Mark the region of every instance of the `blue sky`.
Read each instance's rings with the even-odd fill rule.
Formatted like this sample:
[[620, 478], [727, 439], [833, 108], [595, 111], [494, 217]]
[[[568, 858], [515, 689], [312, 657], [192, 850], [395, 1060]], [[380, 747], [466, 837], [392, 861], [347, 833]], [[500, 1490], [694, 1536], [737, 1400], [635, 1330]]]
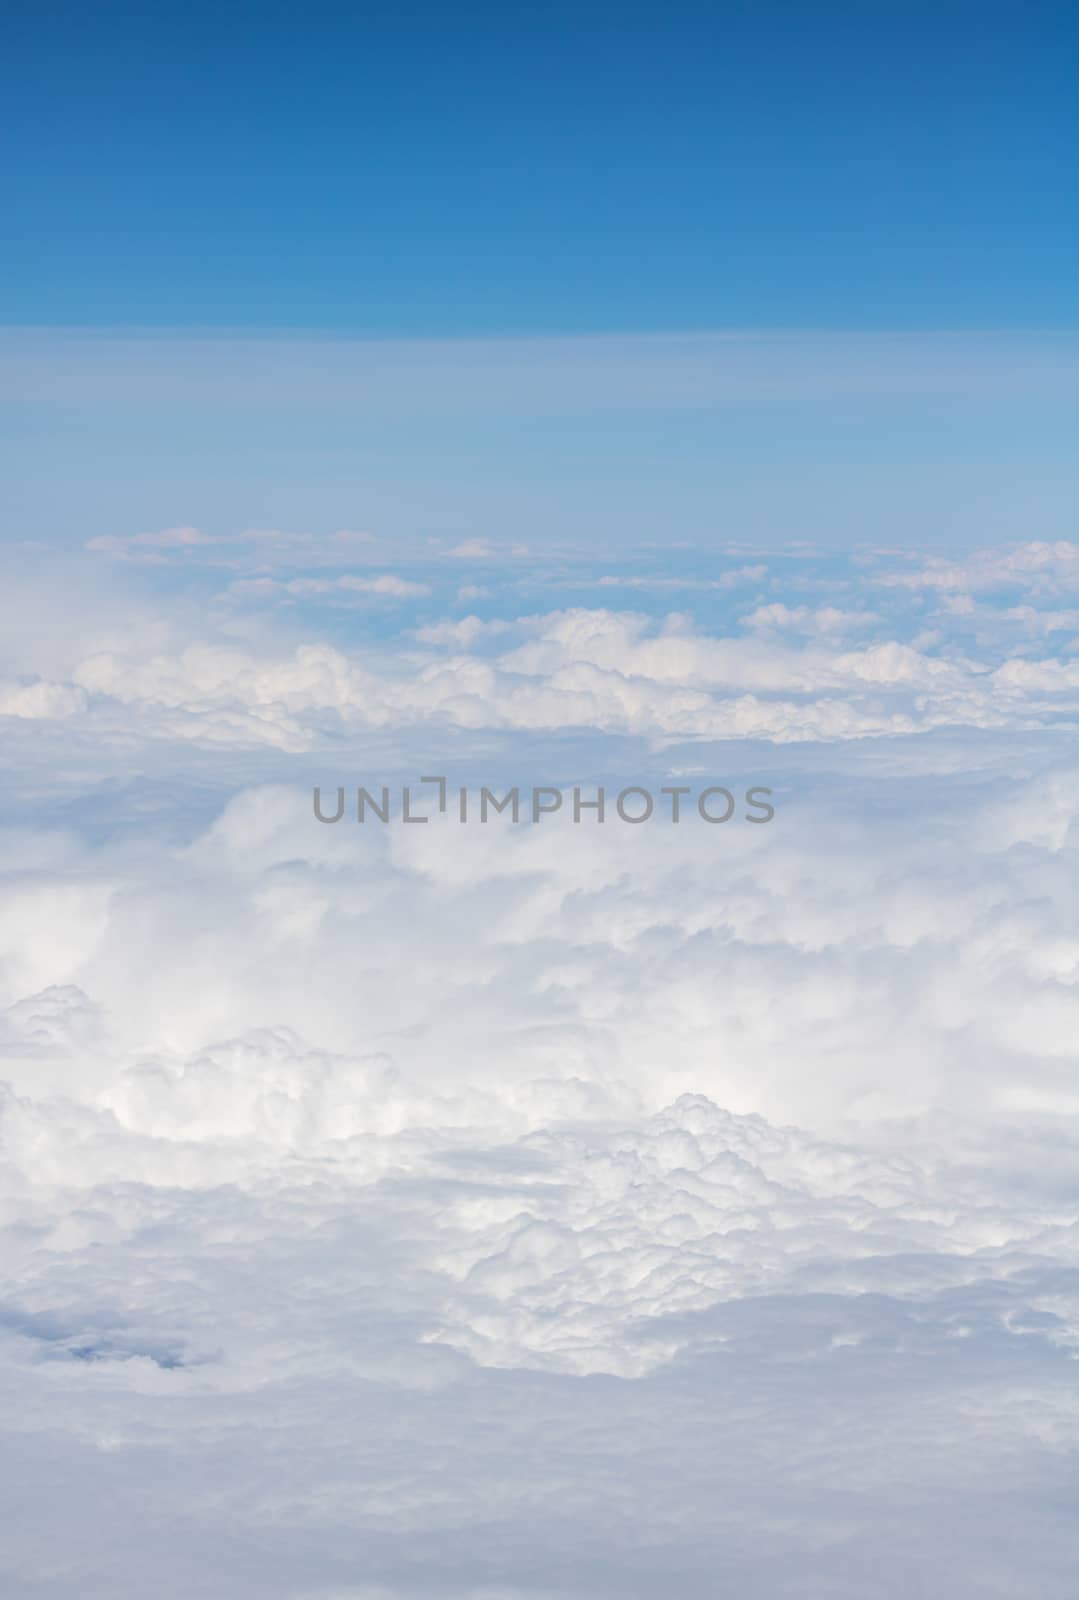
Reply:
[[730, 327], [965, 328], [1074, 325], [1079, 265], [1074, 195], [1076, 13], [1066, 4], [835, 5], [507, 6], [80, 5], [44, 2], [9, 20], [3, 74], [8, 137], [0, 316], [6, 324], [316, 328], [389, 336], [578, 332]]
[[53, 331], [0, 333], [0, 513], [9, 540], [71, 543], [192, 523], [215, 537], [253, 527], [325, 534], [345, 527], [406, 543], [474, 538], [625, 552], [689, 543], [705, 551], [746, 540], [763, 552], [805, 539], [837, 549], [877, 543], [966, 547], [1000, 540], [1069, 538], [1079, 497], [1079, 466], [1073, 446], [1079, 418], [1079, 338], [1065, 334], [791, 334], [418, 340], [202, 335], [173, 331], [163, 335]]
[[0, 311], [3, 539], [69, 544], [191, 523], [215, 536], [266, 525], [322, 536], [341, 526], [406, 541], [468, 538], [611, 546], [891, 542], [951, 546], [1071, 535], [1079, 486], [1075, 457], [1077, 228], [1074, 185], [1076, 16], [1068, 6], [779, 4], [656, 7], [206, 6], [42, 5], [15, 18], [0, 72], [8, 124]]

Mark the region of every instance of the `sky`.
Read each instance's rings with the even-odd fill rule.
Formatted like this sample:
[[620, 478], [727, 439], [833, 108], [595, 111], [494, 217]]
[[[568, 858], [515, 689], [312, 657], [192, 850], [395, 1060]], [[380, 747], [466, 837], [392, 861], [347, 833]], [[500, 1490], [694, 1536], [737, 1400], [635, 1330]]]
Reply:
[[3, 62], [5, 246], [0, 266], [0, 401], [4, 539], [65, 543], [189, 523], [217, 534], [270, 525], [322, 536], [344, 527], [400, 538], [719, 544], [930, 540], [968, 550], [990, 539], [1066, 538], [1076, 497], [1076, 146], [1074, 9], [1061, 5], [748, 5], [525, 8], [45, 5], [14, 17]]
[[917, 329], [1075, 326], [1078, 271], [1075, 207], [1075, 8], [1063, 3], [787, 4], [524, 6], [73, 5], [46, 0], [11, 17], [2, 72], [6, 124], [3, 320], [22, 325], [317, 329], [385, 337], [731, 328]]
[[1066, 333], [915, 334], [745, 333], [594, 335], [567, 338], [402, 340], [19, 330], [0, 334], [3, 485], [0, 502], [9, 538], [70, 546], [94, 537], [133, 536], [184, 522], [219, 536], [261, 526], [323, 537], [342, 527], [409, 544], [477, 538], [606, 550], [691, 544], [712, 552], [733, 541], [749, 541], [763, 551], [806, 540], [841, 550], [863, 542], [974, 548], [990, 539], [1067, 537], [1079, 491], [1079, 337]]
[[19, 1600], [440, 1600], [1074, 1600], [1079, 1553], [1079, 1077], [1079, 643], [1074, 12], [1051, 5], [380, 8], [44, 6], [14, 18], [4, 54], [6, 248], [0, 254], [0, 1278], [0, 1594]]

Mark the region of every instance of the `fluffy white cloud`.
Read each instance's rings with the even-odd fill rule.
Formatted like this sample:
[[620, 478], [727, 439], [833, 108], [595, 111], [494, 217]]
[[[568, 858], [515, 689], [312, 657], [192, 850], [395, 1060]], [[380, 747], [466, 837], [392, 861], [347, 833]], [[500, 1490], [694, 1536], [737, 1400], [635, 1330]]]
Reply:
[[88, 709], [86, 693], [71, 685], [48, 682], [39, 678], [31, 678], [22, 682], [0, 682], [0, 717], [14, 717], [30, 720], [48, 720], [73, 716]]
[[758, 607], [745, 618], [746, 626], [759, 629], [779, 629], [828, 636], [872, 627], [879, 619], [876, 613], [866, 611], [854, 612], [831, 606], [815, 607], [800, 605], [792, 607], [780, 602], [773, 602]]
[[[456, 620], [419, 610], [392, 632], [342, 640], [299, 606], [259, 617], [132, 610], [127, 626], [82, 616], [44, 646], [20, 634], [5, 709], [10, 769], [0, 833], [0, 1375], [8, 1520], [0, 1582], [13, 1595], [139, 1600], [148, 1592], [236, 1600], [580, 1600], [619, 1595], [904, 1598], [921, 1591], [1070, 1600], [1074, 1584], [1079, 1326], [1079, 1100], [1073, 1062], [1079, 1011], [1079, 777], [1071, 744], [1079, 685], [1065, 624], [1040, 630], [981, 601], [928, 639], [908, 589], [875, 587], [872, 568], [837, 579], [835, 607], [799, 592], [708, 620], [558, 605]], [[767, 783], [777, 808], [768, 827], [573, 822], [568, 806], [539, 823], [458, 824], [452, 809], [423, 826], [314, 820], [311, 785], [413, 781], [443, 771], [452, 783]]]
[[[322, 641], [252, 651], [221, 635], [162, 655], [117, 641], [74, 662], [69, 681], [46, 681], [3, 691], [10, 715], [51, 717], [82, 711], [89, 696], [89, 718], [108, 738], [118, 727], [117, 710], [128, 708], [123, 735], [317, 749], [331, 724], [345, 731], [430, 724], [468, 729], [547, 730], [575, 727], [660, 741], [758, 738], [775, 741], [834, 740], [920, 732], [942, 727], [1037, 728], [1079, 711], [1079, 676], [1069, 659], [987, 658], [939, 648], [939, 635], [854, 644], [848, 635], [867, 616], [814, 613], [808, 643], [796, 645], [779, 636], [810, 619], [778, 604], [751, 613], [750, 632], [704, 633], [677, 613], [656, 624], [643, 614], [574, 608], [509, 622], [474, 618], [425, 624], [414, 637], [437, 654], [418, 654], [412, 642], [350, 651]], [[364, 593], [406, 599], [425, 587], [385, 577], [350, 585]], [[517, 627], [525, 637], [494, 653], [475, 651]], [[320, 579], [292, 591], [326, 599]], [[255, 589], [277, 592], [272, 580], [256, 580]]]
[[1010, 548], [990, 548], [978, 551], [960, 561], [933, 555], [913, 572], [894, 571], [878, 577], [877, 582], [887, 586], [969, 592], [980, 592], [1013, 587], [1051, 594], [1065, 588], [1074, 588], [1079, 575], [1079, 544], [1060, 539], [1054, 542], [1032, 541]]

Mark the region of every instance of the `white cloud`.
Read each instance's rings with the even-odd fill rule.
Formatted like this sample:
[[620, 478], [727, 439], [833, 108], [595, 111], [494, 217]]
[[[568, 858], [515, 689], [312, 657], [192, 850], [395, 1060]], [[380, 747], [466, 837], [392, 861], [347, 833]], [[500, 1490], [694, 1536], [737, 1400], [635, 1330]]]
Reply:
[[802, 605], [791, 607], [781, 602], [774, 602], [757, 607], [745, 619], [745, 626], [765, 630], [787, 630], [813, 635], [828, 637], [870, 627], [879, 620], [876, 613], [868, 611], [847, 611], [833, 606], [813, 607]]
[[24, 682], [0, 682], [0, 715], [33, 720], [48, 720], [73, 716], [86, 710], [87, 702], [85, 692], [69, 685], [53, 683], [39, 679], [31, 679]]
[[436, 646], [455, 646], [466, 648], [481, 639], [494, 637], [509, 631], [513, 625], [500, 619], [485, 621], [474, 615], [454, 621], [448, 620], [416, 629], [416, 637], [421, 643]]
[[110, 535], [97, 537], [87, 541], [86, 548], [91, 551], [124, 559], [164, 559], [159, 553], [169, 551], [190, 552], [198, 548], [214, 544], [213, 540], [194, 527], [180, 526], [173, 528], [131, 536]]
[[240, 596], [263, 597], [286, 596], [294, 598], [331, 598], [342, 595], [353, 594], [400, 599], [419, 597], [430, 594], [431, 588], [429, 584], [404, 579], [393, 574], [380, 574], [374, 577], [345, 574], [331, 578], [300, 577], [284, 580], [263, 577], [239, 580], [232, 584], [229, 592]]
[[[940, 632], [857, 643], [859, 630], [882, 631], [873, 613], [788, 607], [776, 602], [751, 614], [748, 632], [705, 632], [677, 613], [657, 623], [640, 613], [578, 608], [487, 622], [474, 617], [424, 624], [413, 639], [439, 652], [427, 658], [409, 641], [346, 650], [324, 642], [300, 643], [285, 651], [269, 637], [257, 653], [222, 634], [170, 653], [148, 652], [145, 639], [119, 637], [73, 664], [70, 679], [10, 693], [22, 716], [50, 715], [92, 696], [88, 725], [96, 719], [115, 736], [117, 708], [127, 708], [129, 736], [315, 748], [325, 741], [328, 716], [350, 729], [421, 726], [533, 730], [579, 727], [661, 741], [756, 737], [775, 741], [844, 739], [923, 732], [940, 727], [1038, 727], [1079, 709], [1079, 680], [1068, 661], [1009, 658], [1000, 646], [985, 660], [941, 646]], [[403, 601], [427, 593], [427, 586], [384, 575], [374, 578], [256, 580], [243, 586], [248, 593], [332, 600], [343, 591]], [[471, 653], [513, 629], [520, 637], [500, 652]]]
[[1007, 549], [992, 548], [981, 550], [960, 561], [934, 555], [913, 572], [895, 571], [880, 575], [876, 580], [880, 585], [916, 589], [933, 589], [977, 593], [1012, 587], [1052, 594], [1063, 588], [1074, 587], [1079, 575], [1079, 544], [1059, 539], [1054, 542], [1032, 541]]
[[[77, 623], [45, 645], [26, 629], [4, 695], [8, 774], [0, 833], [0, 1221], [6, 1280], [0, 1335], [7, 1531], [0, 1575], [13, 1594], [139, 1600], [149, 1592], [242, 1600], [593, 1600], [598, 1596], [853, 1595], [903, 1600], [941, 1572], [963, 1590], [1066, 1600], [1074, 1583], [1079, 1105], [1072, 1064], [1079, 1008], [1078, 670], [1035, 587], [1021, 617], [980, 589], [975, 657], [941, 617], [847, 572], [842, 607], [809, 606], [792, 590], [742, 622], [568, 607], [490, 620], [353, 614], [332, 643], [311, 611], [275, 610], [240, 634], [175, 602]], [[778, 810], [768, 828], [575, 823], [566, 809], [538, 825], [316, 823], [311, 784], [393, 783], [444, 770], [457, 782], [767, 782]]]
[[721, 591], [736, 588], [746, 583], [760, 582], [767, 576], [768, 568], [766, 564], [753, 564], [726, 571], [718, 578], [694, 576], [677, 577], [659, 574], [607, 575], [599, 578], [596, 583], [600, 587], [615, 587], [657, 591], [682, 589], [686, 590]]

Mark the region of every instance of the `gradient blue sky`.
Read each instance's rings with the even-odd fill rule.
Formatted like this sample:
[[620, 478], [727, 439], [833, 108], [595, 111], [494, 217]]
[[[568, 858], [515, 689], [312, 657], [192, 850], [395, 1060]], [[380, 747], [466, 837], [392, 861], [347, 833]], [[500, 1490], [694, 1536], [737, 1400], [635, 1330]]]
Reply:
[[[220, 535], [251, 525], [326, 532], [342, 525], [392, 537], [629, 543], [941, 543], [1068, 537], [1074, 531], [1079, 259], [1076, 190], [1079, 18], [1072, 6], [802, 4], [514, 7], [45, 4], [12, 18], [0, 75], [7, 120], [4, 251], [0, 259], [0, 460], [4, 538], [72, 542], [187, 523]], [[655, 335], [722, 333], [724, 337], [662, 343]]]
[[41, 3], [8, 18], [2, 90], [8, 124], [2, 317], [7, 324], [304, 326], [394, 335], [776, 326], [927, 328], [1074, 324], [1079, 268], [1075, 206], [1076, 74], [1079, 22], [1074, 6], [1054, 3], [794, 4], [463, 6]]

